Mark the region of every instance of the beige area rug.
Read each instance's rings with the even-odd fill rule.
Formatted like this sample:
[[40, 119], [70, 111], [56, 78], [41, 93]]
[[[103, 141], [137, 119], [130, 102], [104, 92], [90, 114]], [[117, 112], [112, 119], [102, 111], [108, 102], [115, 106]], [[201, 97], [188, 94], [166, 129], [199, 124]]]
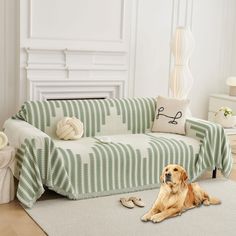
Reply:
[[[178, 235], [183, 236], [236, 236], [236, 183], [229, 180], [220, 179], [212, 180], [213, 179], [199, 182], [202, 187], [213, 196], [219, 197], [222, 201], [221, 205], [207, 207], [203, 206], [188, 211], [177, 217], [172, 218], [156, 224], [149, 222], [146, 223], [141, 221], [140, 218], [151, 206], [157, 196], [159, 189], [126, 194], [115, 195], [111, 196], [75, 201], [62, 198], [51, 200], [46, 200], [38, 201], [32, 209], [27, 209], [28, 214], [37, 222], [48, 235], [53, 236], [151, 236], [155, 235], [164, 236]], [[141, 197], [146, 204], [145, 208], [140, 208], [136, 207], [132, 209], [128, 209], [122, 206], [119, 202], [119, 197], [137, 196]]]

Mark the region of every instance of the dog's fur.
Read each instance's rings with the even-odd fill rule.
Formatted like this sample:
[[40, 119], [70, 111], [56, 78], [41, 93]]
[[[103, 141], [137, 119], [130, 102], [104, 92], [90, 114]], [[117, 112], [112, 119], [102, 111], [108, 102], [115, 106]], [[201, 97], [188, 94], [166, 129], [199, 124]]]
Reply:
[[171, 164], [165, 167], [161, 176], [160, 175], [161, 185], [159, 195], [151, 209], [142, 217], [142, 221], [147, 221], [149, 220], [155, 223], [160, 222], [167, 218], [179, 215], [184, 211], [198, 206], [202, 204], [207, 206], [211, 204], [219, 204], [221, 203], [219, 199], [210, 196], [196, 183], [191, 184], [187, 183], [188, 177], [186, 172], [184, 168], [178, 165]]

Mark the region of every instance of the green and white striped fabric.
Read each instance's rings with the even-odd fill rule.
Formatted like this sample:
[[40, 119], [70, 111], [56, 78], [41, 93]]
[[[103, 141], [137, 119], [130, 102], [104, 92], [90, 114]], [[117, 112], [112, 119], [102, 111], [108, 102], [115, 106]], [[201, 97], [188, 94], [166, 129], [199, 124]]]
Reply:
[[[206, 121], [195, 119], [188, 119], [186, 123], [186, 136], [162, 133], [149, 133], [155, 110], [154, 99], [112, 99], [99, 101], [100, 107], [107, 103], [107, 108], [103, 111], [107, 115], [100, 114], [99, 120], [95, 114], [93, 129], [87, 124], [86, 137], [75, 141], [63, 141], [52, 138], [44, 133], [47, 128], [42, 125], [41, 117], [36, 119], [36, 115], [28, 114], [30, 107], [25, 108], [17, 114], [17, 117], [23, 118], [33, 124], [37, 124], [38, 129], [23, 121], [10, 119], [5, 124], [5, 131], [9, 138], [10, 144], [17, 148], [16, 157], [17, 161], [16, 170], [19, 180], [17, 192], [17, 197], [24, 205], [31, 207], [44, 191], [45, 186], [71, 199], [78, 199], [153, 188], [158, 187], [160, 183], [159, 178], [164, 166], [170, 163], [176, 163], [185, 167], [188, 172], [190, 181], [194, 180], [206, 170], [218, 167], [226, 177], [230, 174], [232, 163], [230, 148], [223, 129], [218, 125]], [[110, 135], [111, 143], [104, 144], [99, 141], [99, 131], [105, 130], [103, 134], [107, 132], [103, 125], [109, 123], [109, 117], [113, 117], [113, 122], [121, 119], [124, 127], [120, 124], [120, 131], [125, 130], [123, 134], [117, 130], [117, 135]], [[74, 109], [83, 121], [87, 121], [89, 114], [82, 116], [79, 110]], [[48, 122], [45, 115], [44, 121], [49, 125], [53, 123], [53, 115]], [[58, 104], [55, 102], [40, 102], [49, 108], [48, 104]], [[91, 112], [95, 112], [91, 107], [95, 107], [92, 101], [87, 102], [90, 106]], [[39, 116], [38, 108], [34, 108], [36, 112]], [[67, 104], [60, 100], [59, 104]], [[137, 127], [140, 121], [142, 126]], [[139, 103], [143, 102], [143, 108]], [[138, 119], [137, 114], [142, 115]], [[41, 106], [38, 101], [37, 107]], [[97, 104], [98, 100], [93, 102]]]
[[197, 173], [204, 169], [210, 168], [211, 169], [215, 166], [219, 168], [226, 177], [228, 177], [232, 168], [232, 160], [231, 149], [227, 138], [223, 128], [220, 125], [212, 123], [208, 121], [197, 119], [192, 118], [187, 120], [186, 124], [186, 128], [187, 136], [197, 138], [201, 143], [200, 149], [198, 155], [199, 157], [197, 161]]
[[29, 101], [24, 103], [20, 111], [16, 114], [15, 118], [21, 119], [29, 123], [35, 127], [46, 133], [51, 137], [55, 137], [56, 125], [59, 120], [66, 116], [70, 117], [75, 116], [83, 122], [84, 126], [84, 137], [92, 137], [96, 135], [104, 135], [124, 133], [142, 133], [150, 131], [155, 113], [155, 99], [151, 98], [124, 98], [122, 99], [77, 100], [38, 101]]

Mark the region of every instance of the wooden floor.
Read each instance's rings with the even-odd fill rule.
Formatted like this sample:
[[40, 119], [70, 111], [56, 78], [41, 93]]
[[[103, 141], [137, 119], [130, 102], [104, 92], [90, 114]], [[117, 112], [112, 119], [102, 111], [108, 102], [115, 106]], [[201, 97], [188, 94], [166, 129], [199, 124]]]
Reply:
[[[15, 200], [7, 204], [4, 204], [0, 205], [0, 235], [3, 236], [44, 236], [46, 235], [43, 231], [28, 215], [21, 206], [17, 200]], [[47, 191], [42, 199], [42, 200], [50, 198], [61, 197], [49, 191]], [[236, 164], [234, 164], [233, 170], [230, 176], [230, 179], [236, 181]], [[205, 174], [199, 179], [207, 179], [211, 178], [211, 173], [209, 172]], [[218, 172], [217, 178], [222, 178], [222, 177]]]

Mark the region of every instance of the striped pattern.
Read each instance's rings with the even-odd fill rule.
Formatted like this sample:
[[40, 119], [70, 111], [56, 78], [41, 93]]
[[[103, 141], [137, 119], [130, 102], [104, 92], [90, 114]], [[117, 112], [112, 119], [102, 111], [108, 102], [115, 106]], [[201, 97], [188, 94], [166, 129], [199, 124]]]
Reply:
[[194, 153], [194, 150], [192, 146], [184, 142], [184, 141], [171, 138], [159, 137], [161, 138], [152, 137], [150, 145], [153, 147], [149, 151], [151, 155], [155, 157], [157, 156], [160, 158], [155, 160], [154, 166], [159, 165], [158, 178], [161, 174], [161, 172], [165, 166], [171, 163], [174, 164], [178, 164], [185, 167], [188, 173], [189, 177], [190, 180], [194, 179], [197, 173], [196, 174], [195, 164], [197, 159], [199, 155], [198, 153]]
[[224, 130], [220, 125], [212, 123], [211, 122], [197, 119], [187, 119], [187, 135], [194, 138], [198, 138], [201, 143], [201, 147], [200, 151], [198, 155], [199, 156], [196, 164], [197, 172], [199, 172], [203, 169], [213, 169], [214, 166], [220, 168], [222, 172], [225, 176], [229, 175], [232, 168], [232, 162], [231, 149]]
[[[57, 101], [31, 101], [25, 102], [18, 113], [13, 117], [15, 118], [24, 120], [37, 128], [51, 136], [55, 136], [55, 131], [56, 123], [62, 118], [66, 116], [70, 117], [74, 116], [81, 120], [84, 124], [84, 137], [92, 137], [96, 135], [103, 135], [119, 133], [119, 124], [116, 123], [115, 130], [109, 129], [109, 133], [102, 131], [106, 125], [106, 118], [116, 119], [117, 117], [121, 117], [122, 123], [126, 125], [127, 128], [126, 133], [143, 133], [150, 130], [155, 114], [155, 99], [151, 98], [124, 98], [122, 99], [79, 100]], [[123, 128], [121, 133], [124, 133]]]
[[18, 199], [27, 206], [31, 207], [34, 202], [35, 197], [39, 197], [43, 192], [43, 184], [59, 193], [67, 196], [72, 199], [79, 199], [94, 196], [148, 188], [159, 185], [159, 177], [164, 166], [169, 163], [173, 162], [185, 165], [189, 161], [194, 164], [195, 155], [192, 146], [186, 144], [181, 141], [162, 137], [158, 138], [148, 135], [144, 141], [148, 140], [147, 144], [143, 143], [145, 148], [135, 149], [132, 145], [121, 142], [117, 143], [112, 143], [108, 145], [97, 142], [91, 147], [92, 152], [88, 154], [90, 155], [86, 162], [81, 154], [72, 152], [74, 150], [58, 148], [48, 139], [44, 137], [44, 149], [40, 149], [36, 148], [35, 139], [28, 140], [17, 153], [18, 162], [17, 165], [21, 170], [17, 194]]
[[[21, 170], [17, 195], [18, 199], [27, 206], [31, 207], [35, 201], [43, 192], [43, 184], [53, 190], [72, 199], [80, 199], [90, 197], [133, 191], [141, 189], [147, 189], [159, 186], [159, 177], [162, 171], [163, 167], [169, 163], [176, 163], [182, 165], [187, 169], [190, 180], [194, 180], [206, 169], [212, 169], [216, 166], [222, 169], [222, 173], [226, 176], [229, 175], [232, 165], [229, 147], [221, 128], [219, 126], [197, 122], [193, 120], [188, 120], [188, 126], [193, 132], [204, 137], [201, 141], [200, 153], [195, 153], [192, 146], [178, 139], [162, 137], [156, 137], [151, 133], [147, 134], [142, 147], [138, 149], [134, 146], [121, 141], [116, 143], [104, 144], [94, 141], [89, 154], [89, 158], [85, 158], [83, 153], [76, 153], [69, 149], [64, 149], [56, 146], [52, 140], [45, 138], [38, 143], [44, 143], [43, 148], [36, 148], [35, 140], [25, 140], [25, 144], [17, 151], [18, 166]], [[218, 138], [222, 141], [217, 141], [217, 148], [214, 140], [210, 142], [206, 140], [211, 137], [217, 131]]]
[[[43, 185], [71, 199], [79, 199], [98, 196], [153, 188], [159, 186], [159, 177], [164, 166], [170, 163], [176, 163], [184, 166], [187, 170], [191, 181], [196, 179], [200, 175], [207, 169], [214, 169], [216, 165], [226, 177], [229, 175], [232, 167], [232, 160], [229, 145], [223, 129], [219, 126], [206, 121], [195, 119], [188, 119], [186, 123], [186, 135], [199, 140], [200, 149], [198, 153], [195, 152], [193, 146], [181, 140], [181, 138], [167, 138], [164, 133], [162, 137], [156, 137], [153, 133], [139, 134], [143, 139], [142, 145], [137, 145], [137, 139], [133, 138], [133, 143], [127, 143], [126, 134], [119, 141], [108, 144], [103, 144], [92, 138], [93, 142], [88, 152], [84, 153], [77, 148], [77, 151], [56, 146], [56, 142], [49, 137], [28, 137], [21, 145], [17, 152], [17, 167], [19, 171], [19, 181], [17, 193], [18, 199], [26, 206], [31, 207], [44, 191]], [[78, 116], [86, 122], [86, 127], [88, 127], [88, 122], [93, 122], [93, 128], [86, 129], [86, 137], [95, 134], [101, 128], [106, 116], [112, 111], [111, 107], [115, 109], [116, 116], [120, 116], [127, 127], [133, 133], [143, 133], [150, 128], [155, 110], [154, 99], [113, 99], [115, 100], [89, 101], [77, 101], [82, 108], [80, 109], [85, 109], [85, 103], [90, 104], [91, 113], [74, 109], [68, 110], [69, 105], [64, 101], [43, 102], [44, 110], [47, 105], [51, 115], [56, 114], [55, 110], [62, 105], [64, 113], [64, 115], [72, 115], [71, 111], [76, 111]], [[47, 118], [45, 114], [37, 118], [31, 114], [27, 114], [32, 107], [33, 102], [30, 102], [30, 108], [24, 109], [16, 115], [36, 124], [43, 130], [43, 120], [47, 125], [51, 124], [51, 120]], [[91, 109], [95, 108], [95, 102], [100, 108], [100, 112], [104, 107], [104, 111], [98, 116], [94, 115], [93, 120], [87, 120], [90, 114], [96, 111]], [[39, 112], [39, 103], [35, 112]], [[70, 104], [75, 101], [69, 101]]]

